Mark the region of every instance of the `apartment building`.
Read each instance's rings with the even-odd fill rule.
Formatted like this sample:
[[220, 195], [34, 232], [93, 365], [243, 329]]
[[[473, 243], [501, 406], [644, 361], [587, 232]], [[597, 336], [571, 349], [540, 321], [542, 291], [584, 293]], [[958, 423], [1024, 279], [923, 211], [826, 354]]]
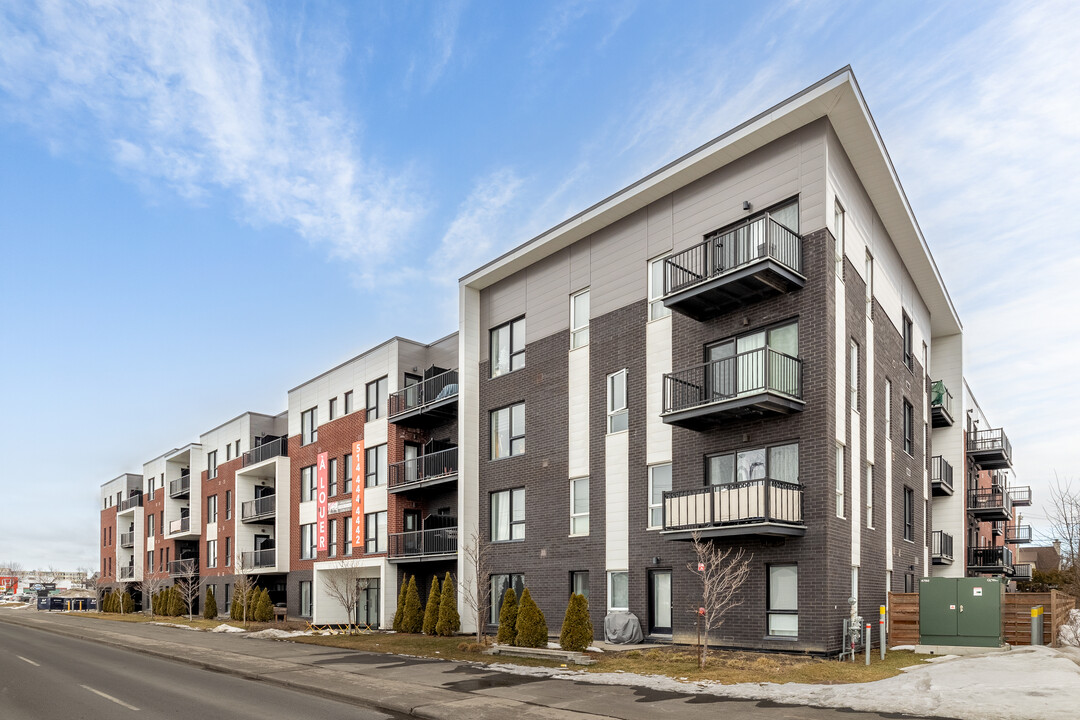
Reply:
[[132, 580], [135, 576], [137, 559], [135, 548], [136, 524], [141, 528], [142, 477], [136, 474], [125, 473], [101, 485], [100, 498], [101, 502], [100, 531], [100, 576], [105, 583], [113, 583], [119, 580]]

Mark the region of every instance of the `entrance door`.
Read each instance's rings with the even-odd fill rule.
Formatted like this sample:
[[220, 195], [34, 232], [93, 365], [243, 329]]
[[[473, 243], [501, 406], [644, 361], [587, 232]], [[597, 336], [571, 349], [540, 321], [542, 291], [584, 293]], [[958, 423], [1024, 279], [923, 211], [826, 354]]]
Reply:
[[379, 578], [363, 578], [357, 580], [359, 587], [358, 596], [359, 600], [356, 607], [356, 622], [374, 629], [379, 627]]
[[420, 524], [420, 512], [417, 510], [405, 510], [403, 514], [404, 528], [404, 541], [406, 554], [420, 554], [422, 546], [422, 536]]
[[404, 461], [405, 483], [411, 483], [422, 479], [427, 475], [422, 470], [419, 459], [420, 455], [420, 450], [419, 445], [412, 443], [405, 443], [404, 448]]
[[420, 403], [421, 399], [419, 396], [421, 377], [408, 373], [404, 373], [404, 387], [406, 388], [405, 399], [405, 408], [400, 409], [411, 409], [417, 407]]
[[654, 570], [649, 572], [649, 583], [650, 587], [649, 598], [649, 633], [668, 635], [672, 634], [671, 576], [671, 570]]

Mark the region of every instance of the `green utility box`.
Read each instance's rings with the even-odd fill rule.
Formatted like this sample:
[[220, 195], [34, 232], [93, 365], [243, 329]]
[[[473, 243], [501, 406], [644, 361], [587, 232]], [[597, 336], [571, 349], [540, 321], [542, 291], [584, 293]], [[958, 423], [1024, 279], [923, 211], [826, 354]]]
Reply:
[[920, 643], [924, 645], [936, 645], [986, 647], [999, 647], [1003, 645], [1003, 626], [1002, 613], [1004, 585], [999, 578], [981, 578], [924, 578], [920, 580], [919, 591]]

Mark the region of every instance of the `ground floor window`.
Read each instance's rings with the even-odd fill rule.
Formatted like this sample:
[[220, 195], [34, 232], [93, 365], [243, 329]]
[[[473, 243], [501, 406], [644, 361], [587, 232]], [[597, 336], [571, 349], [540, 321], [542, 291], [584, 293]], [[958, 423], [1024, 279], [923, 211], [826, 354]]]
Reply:
[[614, 571], [608, 573], [608, 607], [609, 611], [629, 611], [628, 589], [629, 581], [629, 575], [628, 571]]
[[312, 581], [301, 581], [299, 585], [300, 589], [300, 615], [306, 617], [312, 617]]
[[356, 622], [372, 628], [378, 628], [380, 621], [379, 578], [364, 578], [357, 581], [360, 585], [359, 600], [356, 611], [357, 617]]
[[229, 608], [231, 601], [231, 585], [227, 583], [224, 586], [223, 602], [223, 606], [226, 610]]
[[491, 583], [491, 613], [490, 622], [498, 625], [499, 614], [501, 610], [503, 599], [507, 589], [512, 587], [519, 599], [525, 587], [523, 574], [493, 574], [490, 579]]
[[582, 594], [587, 600], [589, 596], [589, 575], [588, 571], [572, 571], [570, 574], [570, 586], [571, 594]]
[[768, 570], [768, 632], [770, 636], [798, 637], [798, 572], [797, 565], [791, 565], [769, 565]]

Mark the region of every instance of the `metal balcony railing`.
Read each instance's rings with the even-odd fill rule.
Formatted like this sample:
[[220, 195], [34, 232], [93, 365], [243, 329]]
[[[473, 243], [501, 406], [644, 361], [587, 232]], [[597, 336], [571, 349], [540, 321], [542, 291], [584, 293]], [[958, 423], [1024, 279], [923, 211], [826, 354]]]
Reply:
[[712, 486], [684, 491], [668, 491], [663, 494], [663, 530], [679, 530], [758, 523], [779, 523], [793, 525], [803, 525], [803, 490], [800, 484], [771, 479], [760, 479]]
[[764, 347], [663, 375], [663, 413], [671, 413], [706, 405], [721, 403], [764, 392], [776, 393], [796, 399], [802, 399], [802, 360], [768, 347]]
[[458, 470], [458, 448], [450, 448], [445, 450], [429, 453], [413, 459], [394, 463], [389, 466], [389, 488], [395, 488], [456, 475]]
[[1013, 506], [1030, 506], [1032, 496], [1030, 486], [1008, 487], [1008, 492]]
[[937, 558], [953, 560], [953, 538], [951, 534], [940, 531], [932, 531], [932, 547], [931, 554], [933, 558]]
[[121, 547], [128, 548], [133, 547], [134, 543], [134, 531], [131, 532], [121, 533], [119, 537], [119, 543]]
[[119, 511], [122, 512], [135, 507], [141, 507], [143, 504], [143, 495], [141, 491], [121, 500]]
[[170, 521], [169, 528], [169, 533], [172, 534], [184, 532], [188, 532], [190, 529], [190, 517], [185, 517], [179, 519]]
[[244, 568], [249, 569], [259, 569], [273, 567], [276, 565], [276, 549], [271, 548], [253, 551], [244, 551], [242, 554], [242, 560]]
[[438, 555], [456, 554], [458, 547], [458, 528], [454, 526], [409, 532], [389, 534], [389, 558], [418, 557]]
[[1010, 544], [1029, 543], [1032, 541], [1032, 527], [1028, 525], [1011, 525], [1006, 527], [1005, 532], [1005, 541]]
[[931, 457], [931, 477], [934, 490], [938, 491], [938, 494], [946, 494], [951, 495], [953, 492], [953, 467], [940, 455]]
[[968, 509], [978, 513], [1000, 511], [1005, 515], [1011, 516], [1012, 506], [1009, 494], [998, 489], [992, 488], [979, 488], [968, 491]]
[[952, 405], [953, 398], [943, 381], [939, 380], [933, 382], [931, 388], [931, 410], [933, 423], [934, 427], [940, 427], [951, 426], [953, 422]]
[[458, 369], [451, 369], [415, 384], [407, 386], [395, 392], [389, 396], [389, 408], [388, 415], [391, 420], [395, 416], [456, 397], [458, 393]]
[[1011, 444], [1003, 429], [978, 430], [969, 432], [967, 436], [967, 452], [977, 464], [984, 469], [1000, 469], [1011, 466], [1012, 453]]
[[287, 438], [282, 437], [262, 444], [242, 454], [242, 466], [246, 467], [274, 457], [283, 456], [287, 456], [288, 452]]
[[199, 568], [198, 558], [188, 558], [184, 559], [170, 561], [167, 566], [168, 572], [170, 576], [180, 576], [192, 573], [198, 574]]
[[274, 516], [276, 511], [276, 495], [265, 495], [250, 501], [246, 501], [242, 503], [242, 520], [245, 521], [265, 518]]
[[1031, 563], [1017, 563], [1012, 566], [1013, 571], [1012, 575], [1015, 580], [1022, 581], [1031, 580], [1032, 576], [1033, 567]]
[[185, 475], [177, 479], [170, 481], [170, 497], [174, 498], [188, 495], [190, 490], [190, 475]]
[[1005, 570], [1012, 568], [1013, 556], [1012, 551], [1006, 547], [978, 547], [969, 549], [969, 559], [968, 566], [978, 568], [999, 568]]
[[135, 570], [133, 566], [125, 566], [119, 568], [118, 578], [122, 580], [127, 579], [134, 579]]
[[767, 213], [734, 228], [708, 238], [704, 242], [664, 259], [664, 295], [668, 296], [737, 269], [765, 259], [771, 259], [797, 273], [802, 271], [801, 237], [778, 222]]

